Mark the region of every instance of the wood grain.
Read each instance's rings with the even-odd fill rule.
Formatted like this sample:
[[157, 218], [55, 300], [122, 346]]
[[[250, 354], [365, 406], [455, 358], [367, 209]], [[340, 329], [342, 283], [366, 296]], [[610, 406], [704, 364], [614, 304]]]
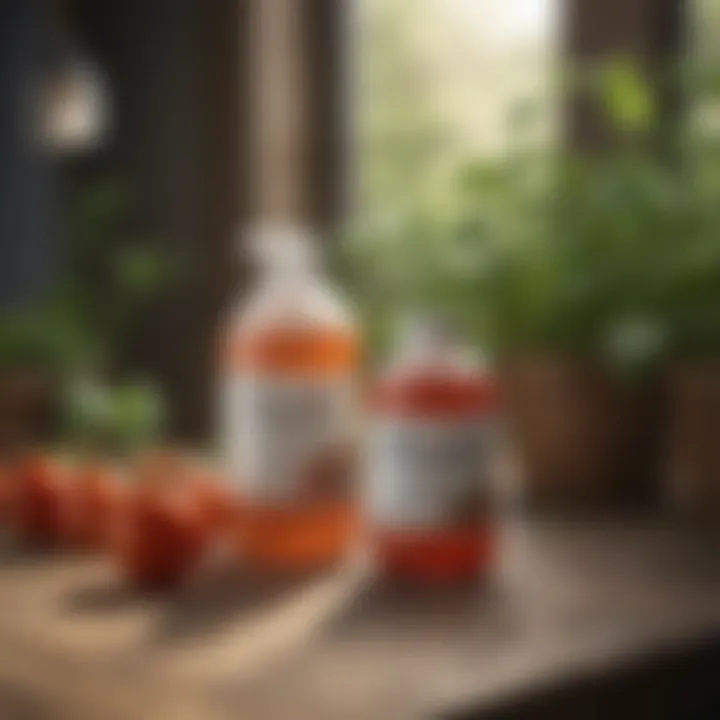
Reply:
[[359, 561], [334, 574], [310, 578], [254, 577], [240, 570], [210, 570], [176, 596], [141, 596], [128, 589], [101, 558], [26, 556], [8, 548], [0, 567], [0, 717], [87, 720], [219, 720], [245, 718], [264, 720], [425, 718], [441, 711], [491, 705], [536, 687], [611, 667], [622, 659], [720, 632], [720, 568], [716, 562], [717, 538], [693, 537], [662, 526], [568, 526], [510, 523], [503, 528], [503, 567], [487, 586], [450, 593], [413, 591], [374, 581]]

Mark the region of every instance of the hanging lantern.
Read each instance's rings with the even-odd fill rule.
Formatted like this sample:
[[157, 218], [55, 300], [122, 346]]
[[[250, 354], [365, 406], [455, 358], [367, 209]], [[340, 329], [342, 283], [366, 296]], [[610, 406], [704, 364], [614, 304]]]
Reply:
[[50, 72], [41, 87], [40, 110], [40, 137], [42, 146], [54, 152], [65, 154], [75, 154], [91, 151], [103, 145], [109, 136], [111, 115], [109, 83], [100, 66], [81, 49], [70, 30], [66, 15], [60, 12], [59, 5], [56, 14], [56, 25], [57, 55]]

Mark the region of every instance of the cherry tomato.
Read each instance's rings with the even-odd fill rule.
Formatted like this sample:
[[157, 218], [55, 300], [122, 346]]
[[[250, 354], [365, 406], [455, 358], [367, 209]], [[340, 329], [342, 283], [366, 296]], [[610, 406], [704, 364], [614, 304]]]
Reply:
[[117, 472], [113, 468], [100, 464], [91, 464], [82, 467], [74, 473], [74, 481], [70, 493], [68, 515], [69, 535], [73, 544], [89, 549], [101, 549], [107, 546], [109, 539], [109, 528], [118, 505], [121, 501], [124, 489]]
[[12, 520], [20, 535], [31, 544], [49, 547], [58, 545], [65, 539], [67, 531], [68, 483], [68, 474], [66, 468], [58, 461], [48, 456], [34, 455], [20, 464], [12, 497]]
[[208, 529], [196, 497], [190, 488], [184, 484], [160, 483], [146, 485], [142, 484], [132, 489], [120, 508], [118, 517], [113, 528], [113, 547], [122, 571], [130, 581], [141, 587], [161, 589], [174, 587], [180, 584], [196, 569], [203, 557], [208, 541]]
[[224, 535], [229, 529], [230, 524], [236, 516], [237, 510], [237, 502], [229, 486], [220, 474], [202, 469], [193, 473], [193, 483], [201, 511], [211, 531], [216, 537]]
[[13, 498], [14, 496], [15, 474], [9, 466], [2, 466], [0, 469], [0, 522], [6, 522], [11, 519]]
[[190, 475], [189, 466], [180, 452], [169, 449], [159, 449], [144, 454], [137, 460], [134, 470], [135, 479], [137, 484], [146, 488], [162, 486], [174, 487], [185, 486]]

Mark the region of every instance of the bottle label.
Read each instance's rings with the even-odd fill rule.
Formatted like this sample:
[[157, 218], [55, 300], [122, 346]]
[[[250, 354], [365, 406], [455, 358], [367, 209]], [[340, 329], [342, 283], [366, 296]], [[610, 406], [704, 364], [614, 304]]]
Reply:
[[232, 477], [244, 497], [253, 501], [270, 504], [286, 504], [341, 499], [351, 491], [352, 470], [354, 463], [352, 441], [354, 414], [354, 389], [352, 379], [346, 376], [320, 379], [264, 376], [259, 374], [242, 374], [229, 379], [225, 399], [225, 447]]
[[488, 420], [478, 418], [442, 421], [399, 419], [379, 420], [371, 432], [368, 475], [367, 500], [371, 519], [375, 525], [398, 529], [432, 529], [461, 526], [476, 523], [487, 510], [488, 490], [487, 466], [489, 426]]

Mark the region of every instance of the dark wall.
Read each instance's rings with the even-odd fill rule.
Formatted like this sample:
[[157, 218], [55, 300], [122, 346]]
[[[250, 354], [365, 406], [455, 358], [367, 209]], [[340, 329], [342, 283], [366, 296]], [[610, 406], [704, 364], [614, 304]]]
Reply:
[[[173, 429], [178, 436], [195, 438], [209, 435], [213, 428], [217, 337], [224, 310], [244, 284], [234, 236], [248, 215], [252, 177], [248, 149], [252, 141], [249, 125], [250, 5], [249, 0], [68, 0], [62, 5], [73, 35], [108, 77], [112, 102], [114, 131], [108, 146], [86, 158], [65, 159], [55, 170], [37, 160], [22, 137], [30, 107], [24, 100], [41, 30], [48, 27], [37, 14], [50, 4], [42, 0], [0, 0], [0, 192], [0, 300], [26, 296], [41, 288], [55, 265], [60, 229], [53, 219], [52, 204], [60, 211], [74, 190], [98, 176], [111, 175], [125, 185], [133, 201], [127, 234], [161, 244], [178, 274], [172, 286], [133, 326], [124, 363], [130, 369], [145, 369], [162, 384], [172, 405]], [[348, 88], [345, 62], [348, 58], [346, 1], [319, 0], [303, 4], [304, 30], [310, 39], [307, 83], [312, 111], [308, 176], [311, 214], [323, 227], [335, 224], [347, 199], [347, 186], [340, 180], [347, 176], [346, 95]]]
[[[687, 19], [689, 0], [564, 0], [564, 51], [567, 62], [576, 70], [613, 56], [632, 58], [645, 72], [650, 83], [656, 87], [661, 117], [658, 131], [657, 144], [663, 151], [672, 150], [672, 137], [682, 121], [682, 91], [678, 83], [673, 81], [672, 67], [686, 46], [687, 38]], [[567, 106], [565, 136], [571, 148], [586, 151], [604, 150], [616, 141], [615, 134], [595, 101], [580, 93], [570, 93]]]
[[358, 31], [353, 5], [363, 0], [314, 0], [303, 5], [303, 30], [307, 38], [306, 46], [308, 54], [306, 61], [308, 76], [306, 85], [310, 100], [308, 104], [310, 117], [308, 142], [309, 148], [309, 216], [322, 228], [335, 229], [349, 211], [352, 200], [353, 150], [352, 134], [354, 105], [356, 90], [352, 69], [355, 63], [354, 54], [358, 46], [355, 36]]
[[[250, 99], [251, 3], [244, 0], [75, 0], [77, 13], [87, 34], [89, 46], [110, 74], [117, 105], [117, 134], [107, 161], [127, 178], [136, 197], [136, 226], [161, 240], [185, 274], [181, 281], [135, 329], [132, 360], [142, 367], [151, 367], [163, 381], [173, 402], [178, 435], [194, 437], [207, 435], [213, 428], [216, 354], [219, 326], [229, 303], [244, 285], [236, 242], [237, 230], [249, 216], [253, 169], [250, 164], [252, 137]], [[309, 39], [307, 88], [310, 96], [311, 121], [309, 137], [308, 197], [311, 217], [324, 227], [335, 226], [347, 201], [348, 139], [346, 129], [349, 48], [348, 0], [315, 0], [303, 4], [303, 29]]]
[[75, 15], [88, 45], [110, 76], [115, 104], [115, 136], [101, 164], [126, 184], [132, 198], [134, 231], [163, 246], [177, 276], [171, 289], [134, 326], [128, 356], [128, 364], [150, 370], [162, 383], [173, 405], [174, 431], [181, 437], [199, 437], [212, 428], [214, 349], [218, 317], [236, 280], [232, 243], [235, 226], [242, 215], [241, 150], [242, 38], [241, 3], [236, 0], [106, 0], [102, 3], [82, 0], [75, 2]]
[[3, 0], [0, 4], [0, 303], [18, 302], [41, 291], [54, 263], [54, 247], [50, 214], [52, 207], [52, 168], [33, 145], [32, 128], [36, 117], [31, 91], [42, 59], [44, 24], [42, 4], [28, 0]]

